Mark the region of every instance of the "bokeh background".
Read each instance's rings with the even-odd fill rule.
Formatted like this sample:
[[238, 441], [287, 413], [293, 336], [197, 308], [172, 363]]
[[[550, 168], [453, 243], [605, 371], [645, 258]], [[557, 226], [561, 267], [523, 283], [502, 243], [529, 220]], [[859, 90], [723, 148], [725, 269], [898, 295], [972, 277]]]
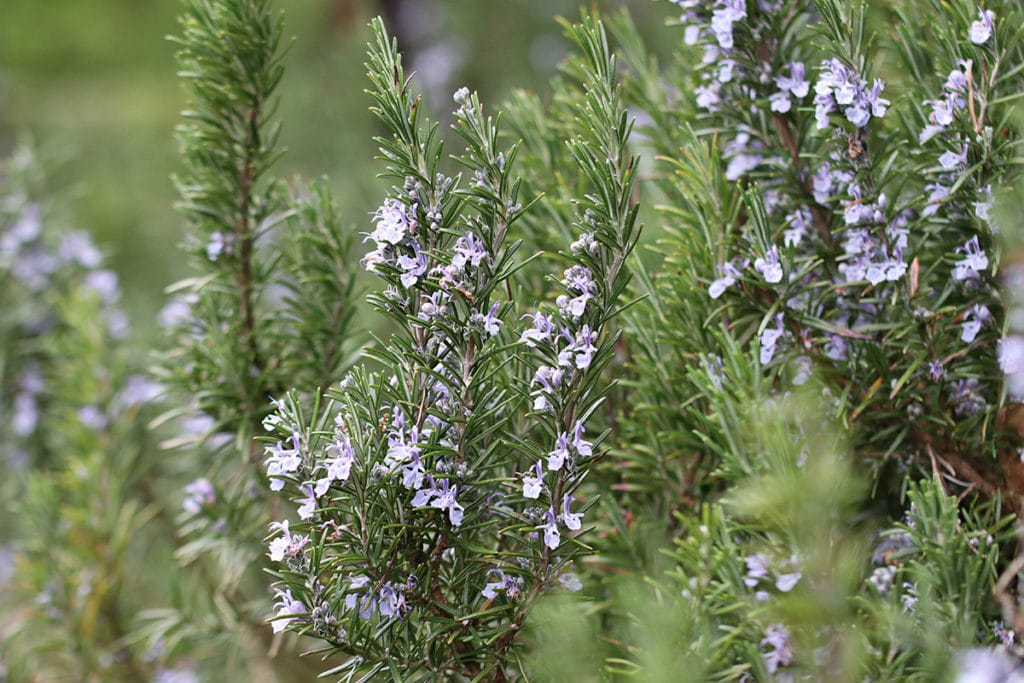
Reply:
[[[186, 97], [176, 77], [175, 46], [167, 37], [177, 31], [178, 0], [3, 0], [0, 16], [0, 154], [7, 154], [19, 138], [30, 137], [48, 158], [56, 187], [70, 202], [77, 226], [91, 231], [121, 277], [127, 309], [138, 332], [155, 331], [155, 313], [164, 304], [163, 288], [189, 273], [177, 246], [182, 234], [172, 177], [177, 163], [173, 130]], [[451, 109], [450, 93], [463, 84], [480, 91], [484, 101], [497, 105], [516, 86], [542, 91], [568, 49], [554, 16], [576, 17], [578, 0], [281, 0], [275, 5], [286, 13], [285, 35], [293, 40], [280, 93], [285, 155], [277, 169], [284, 175], [328, 176], [347, 219], [356, 230], [380, 201], [386, 186], [376, 176], [382, 166], [373, 161], [375, 124], [368, 110], [363, 61], [370, 17], [383, 13], [435, 111], [442, 113]], [[588, 3], [608, 13], [628, 6], [638, 24], [655, 27], [672, 14], [669, 3], [635, 0]]]

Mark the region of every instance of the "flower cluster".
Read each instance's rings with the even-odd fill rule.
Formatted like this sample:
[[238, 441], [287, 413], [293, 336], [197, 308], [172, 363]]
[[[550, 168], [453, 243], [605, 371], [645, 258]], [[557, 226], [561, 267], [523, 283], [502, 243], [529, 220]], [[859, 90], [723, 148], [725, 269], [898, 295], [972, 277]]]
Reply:
[[869, 89], [866, 81], [859, 75], [836, 58], [829, 58], [822, 63], [819, 77], [815, 87], [815, 116], [818, 128], [823, 129], [829, 127], [831, 113], [842, 113], [850, 123], [860, 129], [865, 128], [872, 117], [880, 118], [885, 114], [890, 102], [880, 96], [886, 85], [877, 78]]

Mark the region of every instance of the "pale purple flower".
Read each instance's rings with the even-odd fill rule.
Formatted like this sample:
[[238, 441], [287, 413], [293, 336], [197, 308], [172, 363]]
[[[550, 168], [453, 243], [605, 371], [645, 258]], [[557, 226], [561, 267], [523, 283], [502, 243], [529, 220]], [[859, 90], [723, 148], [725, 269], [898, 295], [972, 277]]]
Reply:
[[979, 391], [980, 383], [976, 377], [959, 380], [952, 385], [949, 391], [951, 400], [954, 404], [954, 413], [959, 415], [975, 416], [984, 410], [987, 403]]
[[583, 589], [583, 585], [578, 576], [578, 575], [573, 572], [567, 572], [562, 574], [557, 578], [562, 587], [573, 592], [577, 592]]
[[542, 463], [538, 460], [523, 476], [523, 497], [530, 499], [538, 499], [543, 487], [543, 476]]
[[17, 254], [23, 245], [32, 242], [38, 238], [42, 230], [42, 217], [40, 207], [34, 203], [24, 207], [18, 219], [0, 235], [0, 256], [11, 257]]
[[821, 73], [815, 87], [816, 120], [818, 128], [828, 128], [831, 113], [840, 110], [850, 122], [859, 128], [864, 128], [872, 116], [877, 118], [885, 115], [890, 102], [880, 96], [886, 86], [877, 78], [869, 91], [866, 81], [843, 64], [840, 60], [834, 58], [823, 61]]
[[274, 633], [279, 633], [287, 628], [290, 623], [297, 620], [295, 615], [301, 615], [307, 613], [308, 609], [302, 602], [295, 599], [288, 588], [278, 588], [276, 591], [275, 614], [272, 622], [272, 628]]
[[745, 0], [716, 0], [710, 23], [711, 30], [714, 34], [719, 46], [724, 50], [732, 49], [734, 45], [733, 32], [733, 25], [747, 17]]
[[291, 533], [288, 520], [281, 522], [271, 522], [268, 527], [272, 531], [280, 531], [281, 535], [274, 538], [268, 545], [268, 554], [271, 560], [278, 562], [284, 561], [285, 556], [294, 558], [300, 554], [304, 547], [310, 543], [310, 536]]
[[90, 271], [83, 280], [82, 284], [85, 289], [95, 292], [103, 303], [107, 305], [113, 305], [119, 300], [121, 295], [118, 283], [118, 277], [113, 271], [105, 269]]
[[745, 557], [745, 562], [747, 570], [744, 580], [745, 585], [750, 588], [754, 588], [758, 584], [761, 579], [766, 578], [769, 574], [769, 562], [768, 557], [759, 553]]
[[776, 350], [776, 346], [779, 340], [784, 335], [783, 319], [781, 314], [777, 314], [775, 317], [777, 328], [766, 327], [761, 333], [759, 337], [760, 349], [760, 361], [762, 365], [766, 365], [770, 362], [774, 355]]
[[156, 669], [150, 683], [200, 683], [200, 680], [195, 670], [189, 666], [181, 666], [171, 669], [160, 667]]
[[783, 270], [779, 260], [777, 248], [773, 245], [764, 257], [758, 257], [754, 262], [754, 267], [764, 278], [766, 282], [773, 284], [781, 282], [783, 275]]
[[974, 211], [978, 218], [983, 221], [990, 224], [995, 232], [995, 227], [992, 223], [991, 213], [993, 208], [993, 202], [994, 200], [991, 185], [985, 185], [979, 192], [981, 199], [973, 204]]
[[457, 486], [453, 485], [449, 487], [449, 483], [447, 479], [440, 479], [440, 488], [436, 490], [434, 501], [430, 502], [431, 507], [448, 511], [451, 524], [457, 527], [461, 525], [464, 513], [464, 508], [456, 501]]
[[387, 582], [381, 586], [377, 596], [376, 605], [379, 612], [382, 617], [386, 617], [401, 616], [406, 609], [405, 595], [390, 582]]
[[417, 243], [413, 242], [412, 245], [413, 251], [413, 255], [403, 254], [397, 257], [397, 268], [401, 271], [400, 280], [403, 287], [407, 288], [411, 288], [427, 273], [428, 261], [426, 254], [421, 251]]
[[431, 476], [427, 475], [427, 486], [417, 491], [412, 500], [411, 504], [414, 508], [426, 506], [438, 493], [437, 485]]
[[558, 471], [562, 469], [566, 460], [570, 457], [568, 436], [564, 431], [557, 436], [555, 449], [550, 452], [547, 457], [547, 465], [549, 470], [554, 471]]
[[710, 111], [717, 111], [721, 100], [720, 90], [722, 85], [716, 81], [709, 84], [703, 84], [697, 87], [695, 91], [696, 97], [696, 104], [701, 108]]
[[57, 256], [63, 263], [68, 264], [75, 262], [88, 269], [97, 268], [103, 260], [100, 252], [93, 243], [91, 238], [87, 232], [75, 230], [64, 234], [57, 249]]
[[496, 599], [498, 592], [504, 592], [509, 599], [514, 599], [518, 596], [523, 584], [523, 579], [519, 577], [506, 575], [501, 569], [493, 568], [487, 571], [488, 579], [495, 577], [496, 581], [489, 581], [481, 592], [484, 597], [490, 600]]
[[[489, 337], [494, 337], [500, 332], [500, 326], [504, 323], [496, 315], [500, 307], [500, 301], [495, 301], [490, 308], [486, 315], [480, 316], [479, 324]], [[475, 316], [480, 315], [475, 313]]]
[[725, 273], [722, 277], [714, 280], [709, 287], [709, 294], [712, 299], [717, 299], [727, 288], [732, 286], [742, 274], [741, 270], [749, 265], [749, 260], [732, 259], [734, 260], [717, 265], [717, 268]]
[[803, 206], [785, 217], [785, 221], [791, 225], [782, 232], [782, 242], [787, 247], [799, 247], [801, 242], [803, 242], [811, 225], [812, 218], [810, 210]]
[[344, 482], [348, 480], [354, 460], [354, 452], [347, 438], [341, 437], [327, 447], [327, 452], [335, 451], [336, 455], [325, 460], [321, 468], [325, 471], [325, 475], [316, 482], [316, 495], [321, 496], [325, 494], [333, 481]]
[[541, 312], [523, 315], [524, 318], [528, 316], [532, 319], [532, 326], [523, 332], [519, 340], [528, 347], [535, 348], [537, 343], [547, 341], [555, 331], [556, 327], [550, 317]]
[[89, 404], [79, 409], [77, 415], [80, 423], [84, 426], [94, 431], [101, 431], [106, 427], [109, 421], [107, 415], [97, 406], [93, 404]]
[[593, 448], [591, 443], [582, 438], [585, 430], [583, 420], [576, 421], [574, 429], [572, 446], [579, 456], [583, 458], [591, 457], [593, 453]]
[[939, 183], [934, 183], [925, 185], [925, 190], [929, 192], [928, 202], [921, 212], [922, 217], [932, 216], [937, 213], [942, 201], [946, 199], [949, 195], [949, 188]]
[[317, 506], [316, 493], [312, 485], [304, 484], [300, 486], [300, 491], [304, 493], [305, 497], [298, 499], [300, 505], [297, 511], [300, 518], [304, 520], [310, 519], [315, 513]]
[[989, 263], [988, 259], [984, 252], [980, 247], [978, 237], [974, 236], [961, 247], [957, 247], [956, 252], [964, 254], [964, 258], [955, 264], [952, 273], [953, 278], [960, 281], [978, 277], [980, 273], [988, 267]]
[[488, 570], [487, 574], [488, 578], [494, 576], [498, 580], [487, 583], [481, 593], [486, 599], [493, 600], [497, 598], [497, 591], [503, 591], [505, 587], [505, 582], [506, 578], [504, 573], [501, 569], [493, 568]]
[[781, 624], [773, 624], [766, 628], [764, 637], [761, 642], [761, 646], [771, 648], [770, 650], [762, 654], [769, 672], [774, 674], [779, 668], [791, 665], [794, 661], [794, 654], [790, 643], [788, 630]]
[[214, 488], [210, 481], [204, 476], [193, 481], [184, 487], [184, 491], [185, 497], [183, 501], [182, 506], [186, 513], [190, 515], [195, 515], [199, 513], [203, 507], [213, 504], [216, 500], [216, 493]]
[[380, 246], [385, 244], [397, 245], [403, 241], [414, 224], [413, 220], [409, 215], [404, 204], [396, 198], [388, 198], [380, 208], [372, 215], [372, 220], [376, 225], [375, 230], [368, 236]]
[[553, 550], [557, 549], [561, 541], [560, 533], [557, 526], [555, 512], [550, 508], [545, 514], [547, 522], [535, 528], [543, 530], [544, 543], [549, 549]]
[[190, 302], [185, 299], [179, 298], [175, 298], [168, 302], [160, 311], [158, 315], [158, 324], [164, 328], [177, 326], [183, 323], [191, 321], [193, 318]]
[[563, 495], [563, 512], [561, 516], [562, 521], [567, 528], [572, 531], [579, 531], [582, 527], [582, 513], [572, 513], [570, 507], [573, 498], [568, 494]]
[[412, 460], [402, 468], [402, 473], [403, 477], [402, 482], [404, 487], [408, 489], [421, 489], [425, 475], [425, 470], [418, 451], [412, 455]]
[[589, 325], [584, 324], [581, 329], [577, 334], [573, 344], [570, 348], [575, 355], [574, 359], [575, 367], [581, 370], [589, 368], [597, 348], [594, 344], [596, 335], [591, 329]]
[[224, 234], [218, 231], [211, 233], [210, 238], [205, 248], [205, 250], [208, 260], [215, 262], [225, 250], [227, 245]]
[[972, 343], [976, 337], [984, 323], [991, 318], [991, 314], [988, 308], [983, 305], [974, 305], [964, 316], [963, 324], [961, 330], [961, 340], [966, 343]]
[[946, 170], [953, 170], [961, 166], [965, 166], [967, 162], [967, 155], [968, 145], [963, 143], [959, 152], [951, 150], [947, 151], [940, 156], [939, 161], [941, 167]]
[[978, 12], [979, 18], [971, 24], [969, 32], [969, 38], [972, 43], [979, 45], [983, 45], [991, 38], [994, 28], [994, 20], [995, 16], [993, 10], [983, 10], [979, 8]]
[[809, 92], [810, 83], [805, 77], [805, 65], [801, 62], [792, 62], [788, 64], [791, 74], [790, 76], [780, 76], [776, 77], [775, 82], [777, 86], [781, 90], [790, 92], [794, 96], [798, 98], [804, 98]]
[[266, 462], [267, 474], [270, 479], [270, 490], [279, 491], [284, 487], [284, 481], [281, 477], [295, 472], [299, 469], [301, 462], [300, 443], [298, 433], [293, 433], [289, 440], [292, 444], [292, 448], [286, 448], [281, 441], [272, 446], [268, 446], [266, 450], [269, 456]]
[[1006, 377], [1006, 383], [1011, 397], [1015, 400], [1021, 400], [1024, 396], [1024, 337], [1017, 335], [1012, 335], [1000, 340], [998, 347], [998, 358], [1001, 369]]

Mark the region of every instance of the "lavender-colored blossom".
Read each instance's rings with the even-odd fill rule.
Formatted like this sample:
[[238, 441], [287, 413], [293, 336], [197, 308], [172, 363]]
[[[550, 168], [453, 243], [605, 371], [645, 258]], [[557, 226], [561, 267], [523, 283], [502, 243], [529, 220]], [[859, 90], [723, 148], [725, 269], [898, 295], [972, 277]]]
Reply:
[[890, 102], [880, 96], [886, 86], [877, 78], [869, 90], [867, 82], [836, 58], [824, 60], [820, 77], [815, 86], [816, 119], [818, 128], [828, 128], [831, 114], [838, 111], [844, 114], [847, 120], [859, 128], [865, 128], [871, 117], [881, 118], [885, 114]]
[[287, 449], [281, 441], [274, 445], [268, 446], [266, 450], [269, 456], [266, 462], [267, 474], [270, 479], [270, 489], [274, 491], [282, 491], [285, 481], [280, 477], [296, 472], [301, 464], [300, 442], [298, 433], [293, 433], [289, 439], [293, 447]]
[[155, 670], [150, 683], [200, 683], [200, 680], [196, 672], [193, 668], [180, 666], [172, 669], [160, 667]]
[[950, 387], [950, 398], [954, 405], [954, 412], [958, 415], [975, 416], [982, 412], [988, 404], [979, 392], [980, 384], [977, 378], [960, 379]]
[[488, 579], [494, 578], [494, 581], [489, 581], [481, 592], [482, 596], [490, 600], [496, 599], [499, 592], [504, 592], [509, 599], [515, 599], [519, 594], [523, 585], [523, 579], [519, 577], [507, 575], [500, 569], [496, 568], [491, 568], [487, 573]]
[[714, 280], [709, 287], [709, 294], [712, 299], [717, 299], [727, 288], [732, 286], [742, 274], [741, 270], [749, 265], [749, 260], [744, 260], [735, 259], [718, 265], [717, 268], [725, 273], [722, 277]]
[[567, 572], [562, 574], [557, 578], [562, 587], [570, 591], [577, 592], [583, 589], [583, 585], [576, 573], [572, 572]]
[[488, 570], [487, 574], [488, 578], [492, 577], [496, 577], [497, 581], [488, 582], [480, 593], [487, 599], [492, 600], [496, 599], [498, 591], [503, 591], [505, 587], [506, 576], [501, 569], [493, 568]]
[[835, 334], [828, 334], [828, 340], [823, 348], [826, 357], [836, 361], [843, 361], [847, 359], [847, 342], [845, 338]]
[[965, 142], [961, 147], [960, 151], [949, 150], [942, 154], [939, 159], [940, 166], [944, 169], [950, 171], [967, 164], [967, 153], [968, 147]]
[[82, 266], [89, 269], [97, 268], [102, 263], [102, 255], [93, 242], [89, 234], [84, 231], [74, 230], [63, 234], [57, 249], [57, 256], [63, 264], [77, 263]]
[[281, 535], [274, 538], [268, 545], [268, 555], [272, 561], [279, 562], [283, 561], [286, 556], [294, 558], [299, 555], [302, 551], [311, 541], [310, 536], [299, 534], [292, 534], [289, 528], [289, 522], [286, 520], [282, 522], [271, 522], [268, 527], [272, 531], [280, 531]]
[[89, 404], [79, 409], [77, 414], [79, 422], [84, 426], [93, 431], [101, 431], [107, 426], [109, 419], [105, 412], [94, 404]]
[[974, 236], [961, 247], [956, 248], [957, 253], [964, 253], [964, 258], [956, 263], [952, 271], [953, 278], [960, 281], [975, 278], [989, 266], [988, 258], [980, 246], [978, 237]]
[[999, 341], [998, 350], [998, 358], [1001, 369], [1006, 377], [1006, 382], [1011, 398], [1018, 401], [1024, 399], [1024, 337], [1017, 335], [1011, 335]]
[[956, 677], [952, 679], [953, 683], [1024, 683], [1024, 673], [1021, 669], [1018, 657], [996, 648], [974, 648], [957, 652], [953, 659]]
[[272, 628], [274, 633], [279, 633], [287, 628], [290, 623], [297, 620], [295, 615], [302, 615], [309, 611], [305, 605], [300, 601], [295, 599], [288, 588], [278, 588], [276, 591], [275, 614], [272, 622]]
[[564, 371], [560, 369], [547, 366], [541, 366], [536, 372], [530, 386], [536, 385], [540, 385], [540, 389], [530, 392], [534, 397], [533, 409], [539, 411], [547, 410], [550, 406], [549, 399], [560, 385], [564, 377]]
[[720, 47], [724, 50], [732, 49], [734, 45], [733, 30], [733, 25], [747, 17], [745, 0], [716, 0], [710, 23], [710, 27]]
[[536, 528], [543, 531], [544, 544], [551, 550], [557, 549], [561, 541], [560, 531], [557, 526], [555, 513], [551, 508], [545, 513], [546, 523], [538, 526]]
[[573, 344], [569, 347], [574, 355], [574, 363], [576, 368], [583, 370], [589, 368], [593, 359], [593, 355], [597, 351], [597, 347], [593, 343], [596, 339], [596, 335], [589, 325], [584, 324], [573, 341]]
[[368, 236], [380, 246], [384, 244], [399, 245], [411, 231], [415, 224], [404, 204], [396, 198], [387, 198], [384, 203], [372, 216], [372, 220], [376, 225], [375, 230]]
[[297, 510], [297, 513], [301, 519], [306, 520], [312, 518], [315, 513], [317, 506], [317, 495], [313, 486], [308, 484], [304, 484], [300, 486], [300, 491], [306, 495], [298, 500], [300, 504]]
[[42, 231], [42, 216], [40, 207], [35, 204], [26, 205], [17, 220], [0, 235], [0, 255], [9, 258], [15, 256], [23, 245], [35, 241], [40, 235]]
[[734, 139], [725, 146], [722, 154], [729, 159], [726, 169], [725, 178], [730, 181], [735, 181], [755, 169], [765, 161], [762, 151], [764, 147], [760, 141], [753, 138], [749, 130], [739, 130]]
[[530, 317], [532, 321], [532, 326], [523, 332], [519, 340], [528, 347], [535, 348], [538, 343], [549, 340], [556, 330], [556, 326], [550, 317], [541, 312], [535, 312], [537, 313], [527, 314], [522, 317]]
[[755, 588], [761, 579], [766, 578], [769, 574], [769, 560], [767, 556], [758, 553], [746, 557], [745, 562], [747, 569], [744, 580], [745, 585], [750, 588]]
[[993, 206], [993, 195], [991, 185], [987, 185], [978, 192], [982, 199], [973, 203], [973, 206], [976, 216], [981, 220], [992, 225], [991, 215]]
[[121, 295], [118, 283], [118, 276], [111, 270], [102, 269], [89, 272], [84, 278], [82, 284], [85, 289], [92, 291], [99, 295], [101, 301], [106, 305], [113, 305], [119, 300]]
[[447, 479], [440, 479], [440, 486], [436, 491], [434, 500], [429, 504], [434, 508], [448, 511], [451, 524], [456, 527], [460, 526], [464, 515], [464, 508], [456, 501], [457, 486], [452, 484], [449, 488], [449, 483]]
[[785, 332], [783, 325], [783, 318], [781, 314], [777, 314], [775, 317], [777, 328], [766, 327], [761, 333], [759, 337], [760, 349], [760, 361], [762, 365], [766, 365], [770, 362], [774, 355], [776, 350], [776, 345]]
[[770, 650], [762, 654], [769, 672], [774, 674], [779, 668], [791, 665], [794, 661], [794, 655], [790, 641], [790, 635], [783, 624], [773, 624], [766, 628], [764, 637], [761, 642], [761, 646], [771, 648]]
[[565, 463], [571, 456], [569, 449], [569, 443], [568, 436], [564, 431], [557, 436], [555, 448], [547, 455], [547, 465], [549, 470], [553, 471], [557, 471], [561, 470]]
[[211, 233], [210, 238], [205, 247], [205, 251], [208, 259], [212, 262], [217, 261], [221, 254], [224, 253], [228, 245], [224, 234], [218, 231]]
[[411, 502], [412, 507], [416, 508], [428, 505], [431, 499], [435, 497], [438, 493], [437, 485], [431, 476], [427, 475], [427, 486], [418, 490], [414, 496]]
[[325, 473], [323, 477], [317, 480], [315, 489], [317, 497], [324, 495], [333, 481], [345, 482], [349, 478], [354, 460], [354, 452], [350, 443], [347, 438], [341, 437], [327, 447], [326, 451], [337, 453], [334, 457], [327, 458], [321, 467]]
[[192, 306], [198, 299], [193, 296], [188, 297], [173, 298], [162, 308], [158, 314], [158, 323], [162, 328], [174, 327], [193, 320]]
[[709, 84], [703, 84], [697, 87], [695, 91], [697, 106], [711, 112], [717, 111], [721, 102], [721, 83], [714, 81]]
[[500, 307], [500, 301], [495, 301], [490, 308], [486, 315], [474, 314], [474, 318], [476, 323], [489, 337], [493, 337], [497, 335], [503, 322], [497, 317], [497, 313]]
[[523, 497], [530, 499], [538, 499], [543, 487], [543, 476], [542, 463], [538, 460], [523, 476]]
[[570, 506], [573, 499], [568, 493], [563, 496], [563, 511], [561, 516], [561, 520], [568, 529], [572, 531], [579, 531], [582, 527], [582, 513], [572, 513]]
[[213, 504], [216, 500], [216, 492], [211, 482], [204, 476], [193, 481], [187, 485], [183, 489], [185, 496], [182, 503], [182, 507], [188, 515], [195, 515], [199, 513], [203, 507]]
[[961, 330], [961, 340], [965, 343], [972, 343], [976, 337], [984, 323], [991, 318], [991, 314], [988, 308], [983, 305], [974, 305], [964, 316], [963, 324]]
[[786, 222], [791, 226], [784, 231], [784, 245], [787, 247], [795, 247], [799, 246], [808, 233], [812, 222], [812, 217], [808, 207], [802, 206], [785, 217]]
[[583, 421], [580, 420], [576, 422], [573, 432], [573, 438], [572, 445], [577, 454], [582, 458], [592, 457], [593, 449], [591, 442], [582, 439], [585, 429]]
[[779, 260], [777, 247], [773, 245], [764, 257], [758, 257], [754, 262], [754, 267], [764, 278], [766, 282], [773, 284], [781, 282], [783, 275], [783, 270]]
[[971, 42], [978, 45], [982, 45], [989, 41], [993, 33], [995, 16], [993, 10], [983, 10], [979, 8], [978, 12], [979, 18], [971, 24], [969, 32], [969, 38]]
[[414, 242], [412, 243], [413, 255], [403, 254], [398, 256], [396, 264], [401, 273], [400, 280], [402, 286], [408, 289], [414, 287], [426, 273], [428, 266], [428, 260], [426, 254], [421, 251], [418, 244]]

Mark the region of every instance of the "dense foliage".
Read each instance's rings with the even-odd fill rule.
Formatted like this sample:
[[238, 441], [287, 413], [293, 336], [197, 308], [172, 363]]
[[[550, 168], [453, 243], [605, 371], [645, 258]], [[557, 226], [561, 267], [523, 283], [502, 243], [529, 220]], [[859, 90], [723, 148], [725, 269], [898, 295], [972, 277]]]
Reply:
[[190, 103], [178, 132], [182, 168], [175, 178], [194, 276], [176, 285], [160, 318], [167, 337], [149, 376], [118, 301], [117, 279], [84, 233], [66, 229], [63, 211], [31, 149], [20, 150], [3, 168], [0, 250], [5, 315], [0, 320], [0, 413], [5, 417], [2, 545], [10, 616], [0, 628], [0, 679], [21, 680], [570, 680], [1016, 680], [1019, 662], [1023, 429], [1024, 281], [1015, 262], [1024, 60], [1020, 11], [1011, 3], [937, 2], [855, 5], [829, 0], [676, 0], [662, 3], [677, 49], [662, 67], [627, 14], [562, 23], [573, 49], [547, 95], [517, 92], [498, 113], [465, 87], [453, 92], [454, 111], [437, 121], [382, 20], [372, 22], [367, 102], [380, 123], [378, 171], [393, 184], [371, 217], [344, 216], [324, 184], [276, 178], [282, 23], [267, 0], [187, 0], [175, 44]]

